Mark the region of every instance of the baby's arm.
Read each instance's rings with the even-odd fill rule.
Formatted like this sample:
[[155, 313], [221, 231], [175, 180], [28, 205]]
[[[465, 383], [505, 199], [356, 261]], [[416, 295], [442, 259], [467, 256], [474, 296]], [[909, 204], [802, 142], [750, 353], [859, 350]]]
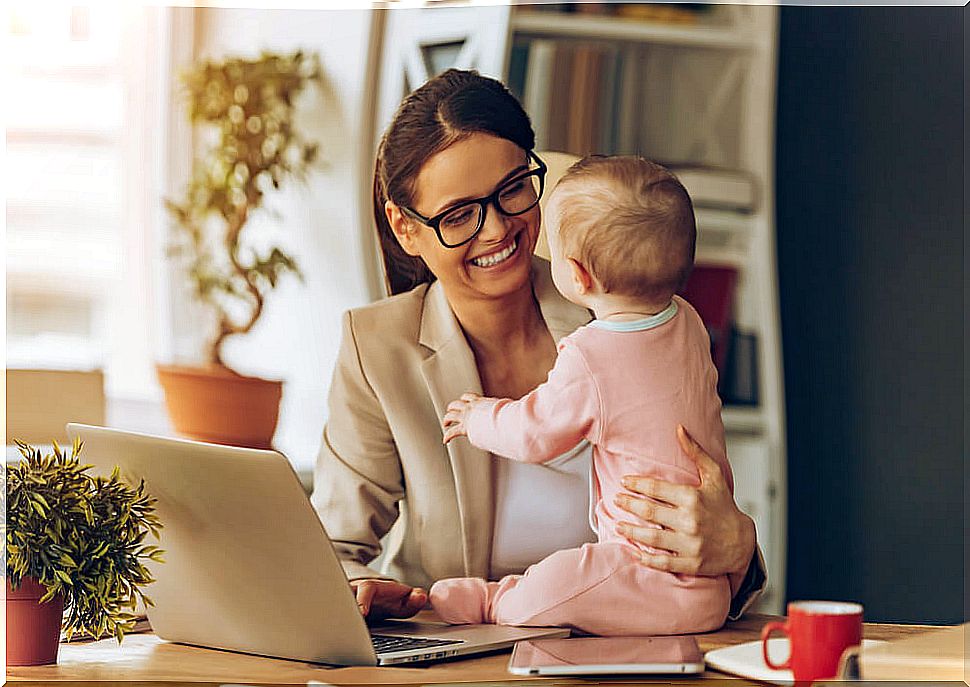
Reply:
[[490, 398], [467, 394], [449, 405], [444, 421], [446, 442], [457, 436], [467, 435], [472, 444], [493, 453], [524, 462], [543, 463], [556, 457], [574, 446], [583, 438], [592, 438], [599, 413], [599, 396], [591, 374], [580, 352], [573, 345], [563, 344], [555, 365], [549, 374], [547, 381], [519, 400]]

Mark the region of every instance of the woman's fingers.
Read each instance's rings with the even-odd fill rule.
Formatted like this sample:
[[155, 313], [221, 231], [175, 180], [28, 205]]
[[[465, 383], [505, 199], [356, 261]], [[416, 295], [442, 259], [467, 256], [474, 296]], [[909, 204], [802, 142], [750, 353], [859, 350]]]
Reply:
[[678, 441], [682, 449], [696, 464], [701, 480], [701, 486], [714, 480], [723, 480], [723, 475], [719, 466], [701, 446], [690, 435], [683, 425], [678, 425], [677, 430]]
[[683, 524], [683, 516], [677, 509], [666, 503], [646, 498], [636, 497], [625, 494], [618, 494], [614, 500], [617, 506], [647, 522], [657, 524], [672, 529], [680, 529]]
[[463, 412], [466, 406], [465, 402], [460, 400], [456, 400], [449, 403], [446, 409], [446, 413], [459, 412]]
[[428, 602], [428, 593], [421, 588], [413, 588], [408, 597], [405, 606], [409, 616], [424, 608], [424, 607]]
[[629, 539], [633, 542], [659, 549], [663, 549], [668, 553], [675, 553], [674, 549], [668, 548], [663, 545], [674, 546], [675, 543], [671, 537], [665, 537], [661, 535], [670, 533], [658, 528], [647, 527], [624, 522], [619, 524], [617, 530], [620, 534]]
[[684, 557], [696, 554], [696, 547], [691, 542], [691, 538], [674, 531], [628, 523], [621, 523], [617, 531], [634, 542], [657, 549], [661, 549], [666, 552], [680, 557]]
[[353, 585], [356, 592], [356, 596], [357, 604], [363, 616], [366, 617], [370, 611], [373, 600], [377, 592], [377, 585], [370, 581], [364, 580]]
[[650, 567], [661, 571], [693, 575], [698, 575], [699, 563], [698, 559], [693, 557], [675, 556], [659, 553], [641, 552], [641, 562]]
[[481, 398], [481, 396], [477, 394], [469, 392], [467, 392], [461, 395], [460, 400], [464, 402], [470, 402], [475, 401]]
[[424, 607], [427, 602], [427, 593], [419, 588], [410, 588], [405, 585], [391, 583], [383, 590], [387, 593], [374, 604], [377, 611], [374, 618], [406, 618], [412, 616]]
[[689, 505], [696, 496], [696, 487], [685, 485], [676, 484], [644, 476], [628, 475], [623, 477], [622, 482], [623, 486], [632, 492], [658, 500], [674, 506], [682, 506]]
[[350, 583], [356, 594], [358, 605], [363, 615], [371, 620], [389, 618], [405, 618], [413, 615], [424, 607], [428, 599], [427, 592], [419, 588], [414, 588], [391, 580], [362, 580]]
[[634, 542], [648, 546], [657, 550], [653, 552], [641, 551], [641, 563], [661, 571], [699, 575], [700, 559], [697, 549], [696, 538], [683, 535], [678, 532], [636, 525], [632, 523], [620, 523], [618, 531]]

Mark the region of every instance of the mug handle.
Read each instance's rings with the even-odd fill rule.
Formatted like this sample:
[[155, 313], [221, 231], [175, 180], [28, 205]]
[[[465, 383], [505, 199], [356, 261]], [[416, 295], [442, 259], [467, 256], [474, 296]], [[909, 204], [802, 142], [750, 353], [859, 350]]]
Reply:
[[789, 657], [782, 664], [774, 664], [768, 654], [768, 640], [770, 635], [776, 631], [782, 633], [790, 638], [788, 622], [769, 622], [763, 628], [761, 634], [763, 657], [766, 665], [775, 670], [779, 670], [790, 669], [791, 653], [789, 653]]

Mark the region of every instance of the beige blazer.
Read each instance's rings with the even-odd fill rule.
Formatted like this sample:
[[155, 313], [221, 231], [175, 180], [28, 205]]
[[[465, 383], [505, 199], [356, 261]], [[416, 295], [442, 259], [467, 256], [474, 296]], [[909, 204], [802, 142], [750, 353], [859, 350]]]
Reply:
[[[350, 578], [380, 576], [365, 565], [380, 553], [379, 541], [393, 526], [382, 568], [383, 575], [424, 588], [439, 578], [489, 575], [494, 511], [494, 465], [487, 452], [458, 440], [444, 447], [440, 422], [448, 403], [467, 391], [482, 393], [475, 359], [438, 281], [346, 313], [343, 322], [343, 337], [330, 391], [329, 416], [315, 470], [312, 500]], [[566, 300], [553, 287], [548, 261], [533, 258], [533, 288], [548, 328], [557, 341], [590, 320], [589, 311]]]
[[[440, 422], [448, 403], [467, 391], [482, 393], [475, 358], [438, 282], [345, 313], [342, 340], [330, 391], [329, 415], [315, 469], [312, 501], [350, 578], [387, 577], [426, 588], [437, 579], [458, 576], [489, 576], [495, 497], [493, 463], [488, 453], [460, 440], [443, 446]], [[533, 288], [545, 321], [556, 342], [590, 320], [590, 312], [564, 299], [553, 286], [548, 261], [533, 258]], [[390, 532], [380, 574], [366, 565], [381, 553], [380, 539]]]

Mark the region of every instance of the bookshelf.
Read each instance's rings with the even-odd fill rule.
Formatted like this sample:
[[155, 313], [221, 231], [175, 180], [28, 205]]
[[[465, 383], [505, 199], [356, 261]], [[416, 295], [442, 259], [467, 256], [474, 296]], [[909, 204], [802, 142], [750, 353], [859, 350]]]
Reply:
[[[739, 273], [732, 313], [736, 326], [756, 339], [757, 406], [725, 404], [723, 414], [729, 453], [735, 472], [739, 505], [755, 519], [769, 570], [769, 587], [758, 610], [777, 613], [783, 611], [786, 545], [784, 405], [774, 239], [774, 98], [776, 73], [777, 7], [743, 5], [713, 5], [695, 13], [676, 7], [676, 22], [614, 16], [617, 6], [573, 7], [533, 5], [511, 8], [506, 63], [502, 75], [521, 99], [536, 128], [539, 148], [575, 153], [636, 153], [697, 173], [683, 178], [695, 201], [698, 232], [697, 264], [733, 267]], [[711, 201], [710, 186], [692, 188], [689, 178], [705, 182], [707, 173], [731, 173], [746, 192], [735, 208]]]
[[[380, 14], [375, 132], [383, 131], [399, 101], [410, 89], [446, 67], [472, 68], [505, 81], [521, 99], [537, 131], [537, 150], [559, 150], [572, 153], [637, 153], [662, 162], [701, 170], [700, 183], [716, 172], [740, 181], [745, 201], [733, 204], [715, 201], [684, 180], [695, 201], [698, 230], [697, 263], [737, 269], [733, 316], [736, 327], [755, 338], [757, 405], [725, 405], [723, 415], [739, 506], [754, 518], [768, 567], [769, 584], [757, 610], [780, 614], [785, 600], [786, 516], [785, 416], [774, 236], [774, 128], [778, 7], [749, 5], [709, 5], [696, 12], [684, 5], [610, 4], [545, 5], [459, 5], [393, 8]], [[662, 21], [643, 17], [665, 13]]]
[[530, 10], [514, 11], [510, 29], [519, 36], [593, 39], [630, 41], [677, 46], [705, 47], [724, 49], [748, 49], [754, 45], [754, 37], [750, 34], [718, 26], [695, 26], [685, 27], [668, 25], [629, 18]]

